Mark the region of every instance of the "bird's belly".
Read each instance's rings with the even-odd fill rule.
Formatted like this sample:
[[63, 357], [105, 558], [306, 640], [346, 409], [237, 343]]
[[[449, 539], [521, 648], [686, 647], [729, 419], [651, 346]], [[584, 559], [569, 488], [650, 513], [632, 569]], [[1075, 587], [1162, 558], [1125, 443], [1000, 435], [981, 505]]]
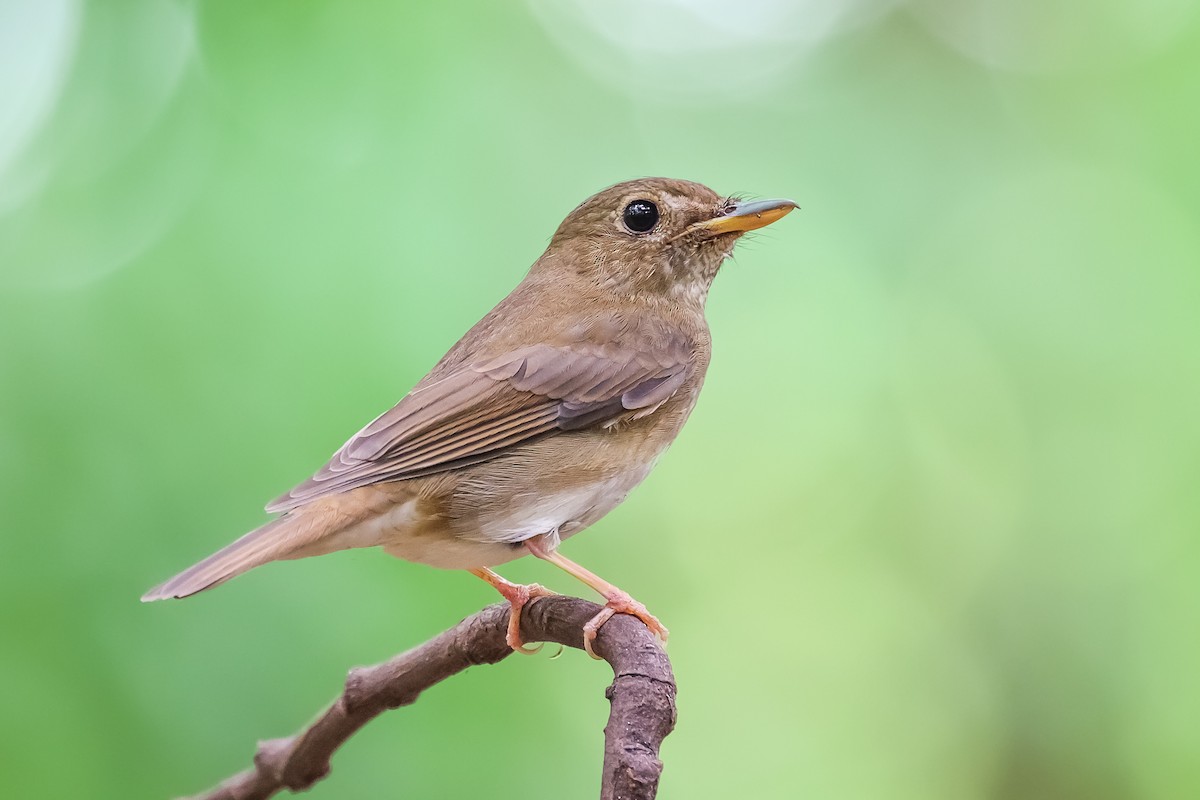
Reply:
[[521, 492], [491, 498], [474, 497], [470, 499], [471, 514], [452, 514], [455, 519], [426, 520], [416, 525], [403, 524], [399, 518], [407, 515], [400, 508], [377, 522], [381, 542], [387, 552], [403, 559], [449, 569], [465, 569], [503, 564], [528, 554], [521, 542], [536, 536], [556, 533], [562, 540], [594, 523], [622, 502], [631, 490], [645, 478], [653, 466], [653, 460], [602, 478], [552, 490]]
[[539, 494], [520, 504], [505, 503], [482, 511], [477, 519], [477, 530], [472, 533], [471, 538], [479, 541], [515, 544], [538, 535], [555, 532], [564, 540], [597, 521], [622, 502], [633, 488], [642, 482], [653, 466], [653, 462], [631, 468], [609, 477], [571, 487]]

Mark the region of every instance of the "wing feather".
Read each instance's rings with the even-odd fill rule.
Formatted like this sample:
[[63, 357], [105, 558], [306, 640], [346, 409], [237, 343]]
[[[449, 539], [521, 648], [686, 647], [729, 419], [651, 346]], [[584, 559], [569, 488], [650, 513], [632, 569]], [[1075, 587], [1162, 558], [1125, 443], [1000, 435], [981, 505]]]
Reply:
[[668, 400], [687, 380], [690, 362], [690, 343], [680, 335], [660, 341], [659, 346], [633, 351], [609, 343], [557, 346], [544, 343], [520, 348], [491, 359], [462, 366], [442, 377], [419, 385], [394, 407], [374, 420], [348, 441], [318, 473], [266, 507], [271, 511], [289, 511], [320, 497], [379, 482], [398, 480], [430, 474], [493, 458], [509, 448], [544, 435], [611, 423], [625, 416], [646, 416]]

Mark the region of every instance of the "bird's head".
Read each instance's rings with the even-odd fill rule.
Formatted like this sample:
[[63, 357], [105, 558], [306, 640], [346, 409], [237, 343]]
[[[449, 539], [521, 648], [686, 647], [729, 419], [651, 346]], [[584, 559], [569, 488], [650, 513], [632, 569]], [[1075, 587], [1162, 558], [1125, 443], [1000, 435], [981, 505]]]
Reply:
[[547, 251], [534, 269], [572, 272], [598, 285], [623, 294], [661, 295], [702, 305], [719, 267], [743, 234], [774, 222], [797, 206], [793, 201], [783, 199], [748, 202], [720, 196], [706, 186], [688, 181], [647, 177], [618, 184], [593, 195], [573, 210], [559, 226]]

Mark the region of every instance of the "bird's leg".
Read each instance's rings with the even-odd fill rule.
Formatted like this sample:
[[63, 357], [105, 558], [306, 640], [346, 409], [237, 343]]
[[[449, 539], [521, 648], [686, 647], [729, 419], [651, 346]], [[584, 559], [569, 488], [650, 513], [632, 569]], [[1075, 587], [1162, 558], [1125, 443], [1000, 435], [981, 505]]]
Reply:
[[531, 655], [541, 650], [541, 643], [535, 647], [525, 647], [520, 635], [520, 616], [523, 606], [533, 598], [553, 596], [556, 594], [537, 584], [524, 585], [512, 583], [489, 568], [482, 567], [468, 570], [470, 573], [482, 579], [491, 585], [510, 603], [511, 609], [506, 638], [506, 642], [515, 652]]
[[584, 649], [594, 658], [599, 658], [592, 649], [592, 644], [600, 627], [616, 613], [633, 615], [642, 621], [658, 638], [665, 646], [670, 632], [658, 619], [648, 612], [645, 606], [627, 593], [578, 564], [559, 554], [556, 550], [546, 547], [540, 536], [525, 541], [526, 548], [537, 557], [556, 565], [592, 588], [607, 600], [605, 608], [584, 626]]

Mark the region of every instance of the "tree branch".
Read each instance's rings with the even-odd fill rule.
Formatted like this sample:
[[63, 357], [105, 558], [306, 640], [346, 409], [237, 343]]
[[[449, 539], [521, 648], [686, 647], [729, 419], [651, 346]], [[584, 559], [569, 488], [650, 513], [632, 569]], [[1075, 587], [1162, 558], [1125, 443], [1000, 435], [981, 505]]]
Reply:
[[[330, 773], [330, 756], [359, 729], [383, 711], [414, 703], [422, 691], [474, 665], [497, 663], [512, 654], [504, 640], [509, 611], [507, 603], [487, 607], [425, 643], [380, 664], [350, 670], [342, 693], [316, 721], [292, 737], [261, 742], [254, 758], [254, 767], [233, 777], [194, 800], [262, 800], [285, 788], [294, 792], [307, 789]], [[605, 692], [612, 705], [605, 735], [601, 800], [648, 800], [655, 796], [662, 765], [657, 755], [662, 741], [674, 726], [676, 688], [668, 656], [642, 622], [628, 615], [616, 615], [600, 629], [593, 650], [613, 667], [614, 680]], [[580, 599], [557, 596], [533, 600], [522, 611], [521, 634], [527, 642], [550, 642], [578, 648], [583, 646], [582, 626], [600, 610], [600, 606]]]

